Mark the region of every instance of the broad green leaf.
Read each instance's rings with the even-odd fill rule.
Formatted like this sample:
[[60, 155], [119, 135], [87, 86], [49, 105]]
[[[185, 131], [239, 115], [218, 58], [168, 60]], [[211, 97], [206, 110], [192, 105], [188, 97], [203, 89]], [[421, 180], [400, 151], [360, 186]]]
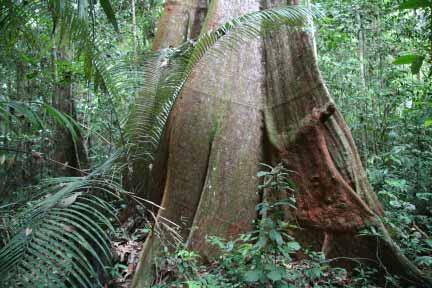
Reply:
[[263, 177], [268, 175], [272, 173], [264, 171], [260, 171], [257, 173], [257, 177]]
[[4, 154], [0, 156], [0, 165], [3, 165], [5, 163], [6, 159], [6, 155]]
[[278, 231], [274, 230], [271, 230], [269, 234], [270, 238], [271, 239], [277, 243], [278, 245], [282, 245], [284, 243], [283, 239], [281, 235]]
[[410, 64], [414, 63], [419, 57], [424, 57], [422, 56], [421, 56], [413, 54], [408, 54], [406, 55], [400, 56], [392, 63], [396, 65], [401, 65]]
[[187, 287], [190, 288], [199, 288], [203, 287], [201, 283], [197, 281], [188, 281], [184, 284], [187, 284]]
[[411, 66], [411, 70], [413, 74], [417, 74], [419, 73], [425, 59], [425, 57], [424, 56], [420, 56], [415, 59]]
[[297, 242], [293, 241], [288, 243], [287, 244], [287, 249], [291, 252], [295, 252], [300, 250], [301, 249], [301, 245]]
[[67, 129], [70, 134], [71, 134], [73, 142], [75, 143], [78, 138], [79, 132], [79, 125], [73, 118], [66, 114], [58, 110], [52, 106], [47, 104], [44, 104], [44, 106], [46, 113], [52, 117], [55, 122], [65, 129]]
[[389, 202], [390, 206], [391, 206], [395, 208], [400, 208], [402, 206], [400, 202], [397, 200], [393, 200]]
[[260, 279], [262, 272], [257, 270], [252, 270], [247, 272], [246, 272], [244, 276], [244, 280], [247, 282], [256, 282]]
[[71, 196], [63, 199], [59, 202], [57, 206], [61, 208], [66, 208], [73, 204], [76, 200], [78, 197], [78, 196], [82, 195], [82, 192], [77, 192]]
[[432, 2], [428, 0], [407, 0], [403, 2], [399, 7], [400, 10], [409, 9], [416, 9], [430, 7], [432, 6]]
[[318, 267], [314, 267], [306, 270], [305, 272], [306, 276], [308, 276], [311, 280], [315, 280], [320, 278], [322, 276], [323, 272], [319, 266]]
[[420, 256], [422, 257], [417, 257], [415, 261], [418, 265], [427, 266], [429, 267], [432, 266], [432, 257], [430, 256]]
[[281, 280], [283, 275], [282, 275], [280, 271], [276, 270], [273, 270], [267, 274], [268, 279], [269, 279], [274, 282], [279, 281]]
[[424, 126], [427, 128], [431, 126], [432, 126], [432, 119], [429, 119], [425, 121]]

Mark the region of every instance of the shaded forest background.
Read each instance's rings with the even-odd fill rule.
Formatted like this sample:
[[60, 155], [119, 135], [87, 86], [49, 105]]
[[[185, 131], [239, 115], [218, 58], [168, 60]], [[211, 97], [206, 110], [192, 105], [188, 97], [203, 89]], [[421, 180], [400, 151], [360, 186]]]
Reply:
[[[133, 138], [139, 111], [139, 94], [153, 82], [146, 73], [154, 67], [146, 59], [157, 58], [151, 50], [157, 23], [163, 9], [163, 0], [142, 0], [101, 2], [96, 5], [81, 1], [62, 10], [54, 4], [45, 11], [40, 2], [30, 2], [32, 9], [18, 9], [19, 5], [11, 1], [1, 1], [0, 30], [0, 247], [5, 247], [21, 233], [28, 236], [36, 230], [26, 213], [36, 207], [48, 207], [36, 212], [45, 217], [51, 207], [72, 208], [82, 195], [76, 192], [98, 186], [97, 200], [109, 205], [109, 216], [103, 215], [97, 221], [115, 223], [100, 225], [102, 230], [109, 226], [108, 240], [115, 248], [106, 249], [101, 240], [87, 240], [88, 244], [102, 243], [101, 250], [115, 250], [121, 257], [99, 261], [111, 271], [103, 279], [125, 279], [132, 274], [138, 247], [149, 231], [148, 218], [143, 199], [123, 197], [131, 187], [127, 173], [133, 165]], [[404, 253], [422, 270], [430, 273], [432, 266], [432, 213], [432, 23], [430, 2], [425, 1], [317, 1], [313, 3], [324, 15], [313, 24], [319, 65], [328, 86], [351, 129], [370, 180], [386, 211], [385, 223]], [[84, 218], [63, 223], [62, 233], [71, 233], [68, 227], [77, 221], [81, 231], [91, 230], [91, 208], [81, 203]], [[369, 275], [363, 271], [355, 287], [366, 287]], [[44, 203], [59, 191], [65, 193], [60, 202]], [[0, 262], [0, 271], [7, 271], [10, 262]], [[167, 53], [187, 53], [183, 48], [176, 51], [166, 49]], [[180, 270], [177, 262], [169, 264]]]

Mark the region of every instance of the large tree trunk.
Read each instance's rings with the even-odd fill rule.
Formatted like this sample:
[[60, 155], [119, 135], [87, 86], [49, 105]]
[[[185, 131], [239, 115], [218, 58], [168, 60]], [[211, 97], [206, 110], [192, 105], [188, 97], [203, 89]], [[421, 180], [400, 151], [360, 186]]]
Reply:
[[[237, 235], [250, 229], [252, 224], [250, 220], [256, 216], [255, 206], [259, 199], [255, 191], [257, 183], [256, 175], [261, 158], [262, 134], [262, 115], [260, 111], [262, 107], [264, 94], [263, 83], [263, 70], [260, 41], [254, 41], [238, 49], [241, 53], [231, 53], [220, 59], [213, 56], [205, 57], [190, 79], [178, 101], [173, 115], [169, 146], [167, 177], [162, 205], [165, 209], [160, 212], [160, 216], [177, 221], [181, 218], [181, 233], [183, 237], [188, 238], [190, 246], [208, 254], [205, 248], [205, 235]], [[250, 1], [246, 4], [235, 1], [220, 0], [212, 2], [204, 30], [212, 29], [229, 20], [247, 13], [259, 10], [259, 1]], [[226, 81], [227, 77], [235, 77], [236, 82]]]
[[[255, 206], [261, 199], [256, 192], [258, 164], [266, 160], [274, 164], [281, 162], [289, 169], [295, 171], [293, 178], [297, 185], [297, 210], [286, 212], [288, 218], [296, 217], [304, 229], [293, 232], [304, 245], [322, 249], [328, 257], [340, 256], [369, 258], [374, 262], [382, 263], [392, 271], [402, 275], [405, 280], [429, 287], [430, 283], [399, 251], [398, 247], [393, 243], [380, 219], [383, 212], [379, 202], [368, 181], [350, 132], [327, 90], [317, 67], [310, 34], [302, 32], [279, 31], [272, 33], [262, 41], [253, 41], [235, 51], [227, 50], [223, 58], [206, 56], [192, 75], [177, 102], [172, 115], [166, 144], [167, 149], [163, 188], [162, 210], [158, 212], [158, 222], [166, 218], [180, 225], [180, 233], [190, 247], [205, 256], [213, 256], [205, 241], [205, 235], [215, 235], [229, 238], [252, 229], [252, 222], [256, 216]], [[247, 1], [213, 0], [203, 29], [211, 29], [233, 18], [249, 12], [258, 11], [261, 3], [266, 8], [287, 4], [287, 0], [255, 0]], [[134, 280], [134, 287], [149, 287], [152, 280], [151, 268], [154, 254], [163, 242], [152, 233], [145, 243], [139, 269]], [[357, 237], [359, 229], [375, 226], [380, 233], [380, 237]], [[284, 198], [289, 195], [274, 195], [278, 198]]]
[[[167, 170], [163, 190], [162, 210], [158, 212], [158, 221], [168, 219], [181, 226], [180, 234], [184, 239], [188, 239], [191, 246], [203, 252], [212, 250], [206, 249], [205, 235], [237, 235], [252, 229], [252, 219], [256, 217], [255, 206], [260, 201], [256, 192], [258, 164], [262, 159], [262, 106], [264, 98], [263, 75], [261, 41], [255, 41], [238, 49], [241, 53], [230, 53], [222, 59], [205, 56], [200, 65], [191, 76], [176, 104], [170, 120]], [[248, 5], [241, 1], [213, 0], [211, 5], [204, 30], [212, 29], [229, 20], [249, 12], [258, 11], [260, 7], [259, 1], [248, 1]], [[144, 251], [134, 282], [134, 287], [149, 287], [151, 280], [151, 264], [154, 251], [161, 245], [161, 240], [152, 233], [144, 245]], [[236, 76], [236, 82], [225, 79]], [[197, 228], [191, 231], [192, 225]]]

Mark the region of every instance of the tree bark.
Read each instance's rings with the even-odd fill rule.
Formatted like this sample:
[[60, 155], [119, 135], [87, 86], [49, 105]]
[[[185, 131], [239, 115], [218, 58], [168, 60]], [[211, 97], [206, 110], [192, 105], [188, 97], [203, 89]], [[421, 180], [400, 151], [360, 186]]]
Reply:
[[[229, 238], [252, 229], [252, 221], [256, 216], [255, 207], [261, 199], [256, 192], [258, 164], [267, 159], [273, 164], [281, 162], [289, 169], [295, 172], [293, 179], [297, 186], [297, 210], [286, 210], [287, 219], [296, 218], [302, 226], [302, 230], [290, 231], [306, 246], [322, 250], [329, 257], [358, 257], [367, 258], [402, 276], [405, 281], [429, 288], [430, 282], [420, 272], [400, 251], [390, 237], [381, 220], [383, 210], [368, 181], [351, 134], [327, 89], [317, 67], [311, 37], [306, 32], [278, 31], [261, 40], [252, 41], [238, 49], [241, 53], [227, 49], [223, 58], [205, 56], [193, 73], [176, 103], [172, 116], [167, 148], [167, 161], [162, 203], [163, 210], [158, 212], [158, 223], [167, 218], [180, 226], [180, 233], [187, 241], [187, 245], [205, 257], [215, 256], [204, 240], [206, 236], [214, 235]], [[249, 1], [213, 0], [203, 29], [212, 29], [235, 17], [264, 8], [270, 8], [283, 4], [288, 4], [286, 0], [253, 0]], [[136, 273], [133, 287], [149, 287], [152, 280], [151, 268], [154, 255], [163, 241], [152, 233], [144, 245], [140, 266]], [[370, 227], [375, 227], [381, 236], [359, 237], [358, 231]], [[290, 195], [274, 195], [279, 199]]]
[[[205, 235], [235, 236], [252, 229], [252, 219], [256, 217], [255, 206], [260, 200], [256, 192], [258, 165], [262, 160], [262, 107], [264, 96], [262, 59], [256, 55], [262, 55], [261, 41], [255, 41], [237, 49], [243, 53], [228, 53], [225, 58], [205, 57], [191, 76], [176, 104], [172, 115], [169, 137], [167, 170], [163, 193], [162, 208], [158, 214], [158, 222], [166, 218], [181, 226], [180, 235], [188, 240], [189, 246], [211, 256], [210, 249], [206, 249]], [[249, 12], [258, 11], [260, 7], [259, 0], [249, 1], [212, 0], [204, 30], [213, 29], [227, 21]], [[148, 287], [152, 277], [151, 266], [153, 253], [162, 243], [153, 233], [144, 244], [144, 250], [152, 253], [143, 253], [140, 266], [137, 271], [133, 287]], [[236, 81], [226, 81], [227, 77], [231, 78], [236, 77]]]
[[[73, 139], [72, 135], [69, 130], [61, 125], [56, 125], [54, 144], [53, 160], [57, 162], [54, 167], [57, 176], [81, 176], [84, 174], [84, 170], [88, 168], [88, 160], [83, 138], [78, 130], [76, 139]], [[56, 75], [59, 74], [56, 69], [57, 61], [68, 61], [69, 57], [65, 47], [61, 47], [57, 48], [54, 44], [52, 55], [53, 74], [56, 80], [53, 91], [53, 95], [52, 102], [54, 107], [59, 111], [71, 117], [72, 119], [77, 120], [75, 104], [75, 100], [73, 95], [71, 73], [68, 71], [62, 71], [61, 75]]]
[[[157, 32], [152, 49], [155, 51], [165, 48], [177, 46], [191, 39], [198, 37], [202, 27], [208, 8], [208, 0], [169, 0], [165, 3], [164, 12], [158, 24]], [[165, 189], [165, 185], [168, 175], [167, 171], [168, 167], [168, 161], [170, 137], [172, 129], [173, 116], [171, 115], [168, 121], [162, 140], [155, 157], [152, 168], [146, 167], [142, 161], [133, 162], [133, 170], [129, 185], [134, 192], [157, 204], [161, 204]], [[147, 238], [143, 246], [143, 249], [137, 270], [134, 277], [132, 287], [149, 287], [152, 283], [154, 275], [153, 270], [154, 258], [157, 254], [161, 243], [159, 237], [154, 230]], [[156, 213], [161, 212], [154, 206], [148, 208]], [[157, 215], [156, 223], [161, 220], [162, 216]]]
[[201, 30], [201, 26], [204, 20], [207, 10], [207, 4], [208, 0], [168, 0], [165, 5], [164, 12], [159, 22], [156, 36], [153, 45], [153, 50], [157, 51], [162, 48], [178, 46], [188, 40], [196, 38], [199, 34]]

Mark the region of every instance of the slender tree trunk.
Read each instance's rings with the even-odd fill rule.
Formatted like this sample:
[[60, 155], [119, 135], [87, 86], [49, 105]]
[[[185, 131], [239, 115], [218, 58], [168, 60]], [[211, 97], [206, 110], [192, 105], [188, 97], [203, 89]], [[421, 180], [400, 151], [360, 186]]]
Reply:
[[[374, 262], [383, 263], [390, 271], [399, 273], [405, 280], [426, 286], [430, 283], [401, 253], [389, 236], [380, 218], [384, 214], [381, 206], [368, 181], [349, 129], [335, 105], [322, 79], [317, 66], [310, 35], [304, 32], [279, 31], [272, 33], [262, 41], [253, 41], [238, 49], [242, 54], [227, 49], [223, 58], [205, 56], [189, 80], [176, 104], [172, 115], [167, 146], [167, 161], [162, 203], [164, 209], [159, 211], [157, 225], [167, 218], [180, 226], [180, 233], [187, 242], [188, 246], [205, 256], [214, 256], [205, 241], [205, 236], [214, 235], [229, 238], [252, 229], [252, 222], [256, 217], [255, 207], [261, 199], [256, 192], [258, 164], [268, 158], [274, 164], [281, 162], [289, 169], [295, 171], [293, 178], [298, 188], [296, 197], [298, 208], [294, 211], [286, 210], [287, 219], [297, 218], [304, 229], [292, 232], [304, 245], [321, 249], [329, 257], [341, 256], [370, 258]], [[288, 4], [286, 0], [244, 1], [234, 0], [213, 0], [203, 29], [211, 29], [235, 17], [264, 8], [270, 8], [283, 4]], [[164, 241], [154, 233], [147, 238], [133, 287], [149, 287], [151, 283], [153, 258]], [[373, 226], [381, 236], [358, 237], [358, 231]], [[289, 195], [275, 195], [280, 199]]]
[[[20, 101], [25, 102], [28, 100], [26, 75], [27, 71], [27, 65], [20, 58], [16, 62], [16, 93], [12, 99], [16, 101]], [[29, 179], [28, 178], [28, 170], [27, 161], [19, 161], [20, 165], [21, 177], [21, 182], [27, 183]], [[17, 145], [17, 149], [21, 151], [27, 151], [28, 141], [23, 139], [25, 141], [20, 141]], [[20, 132], [20, 134], [25, 135], [27, 129], [23, 127]], [[13, 109], [9, 112], [16, 113]], [[23, 155], [19, 155], [18, 157], [23, 157]]]
[[137, 25], [136, 20], [136, 5], [135, 0], [131, 0], [132, 19], [132, 31], [133, 41], [134, 57], [136, 57], [137, 50], [138, 46]]
[[[82, 171], [88, 168], [88, 161], [83, 139], [82, 135], [77, 130], [77, 136], [75, 140], [68, 129], [61, 125], [57, 125], [54, 141], [54, 145], [53, 160], [57, 162], [54, 167], [54, 171], [61, 176], [82, 176]], [[58, 36], [59, 22], [52, 35], [53, 38], [52, 57], [51, 61], [53, 78], [55, 79], [52, 101], [54, 107], [59, 111], [71, 117], [72, 119], [77, 120], [76, 110], [72, 86], [72, 76], [70, 71], [58, 71], [57, 66], [59, 61], [69, 61], [70, 59], [66, 46]]]
[[16, 94], [14, 98], [15, 100], [20, 101], [24, 101], [28, 100], [27, 89], [27, 79], [26, 81], [27, 65], [21, 60], [17, 60], [16, 63]]
[[360, 101], [362, 101], [361, 105], [363, 109], [359, 112], [363, 115], [361, 115], [360, 120], [361, 129], [359, 134], [361, 135], [362, 141], [361, 141], [363, 161], [364, 165], [368, 164], [367, 163], [368, 155], [368, 133], [367, 129], [368, 123], [368, 93], [366, 76], [365, 57], [365, 38], [363, 25], [359, 6], [356, 11], [356, 19], [358, 27], [358, 53], [360, 65], [359, 64], [360, 71], [360, 75], [361, 83], [362, 91], [361, 89], [362, 96]]

